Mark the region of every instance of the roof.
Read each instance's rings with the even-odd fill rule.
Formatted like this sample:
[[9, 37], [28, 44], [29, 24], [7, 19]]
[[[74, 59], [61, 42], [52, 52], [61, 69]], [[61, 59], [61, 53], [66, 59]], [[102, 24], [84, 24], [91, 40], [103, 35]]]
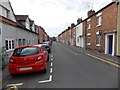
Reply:
[[20, 21], [25, 21], [27, 19], [28, 15], [15, 15], [17, 20]]
[[[111, 3], [102, 8], [98, 11], [93, 14], [82, 21], [82, 22], [85, 21], [95, 15], [99, 13], [110, 6], [116, 3], [117, 2], [111, 2]], [[118, 1], [118, 3], [119, 3], [119, 2]]]

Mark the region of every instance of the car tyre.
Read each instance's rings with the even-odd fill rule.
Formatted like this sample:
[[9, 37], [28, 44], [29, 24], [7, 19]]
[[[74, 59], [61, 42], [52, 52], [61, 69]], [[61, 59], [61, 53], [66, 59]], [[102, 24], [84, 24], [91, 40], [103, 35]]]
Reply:
[[17, 76], [14, 74], [13, 74], [9, 74], [13, 77]]
[[46, 68], [41, 72], [46, 73], [47, 72], [47, 68]]
[[49, 61], [49, 56], [48, 54], [47, 61]]

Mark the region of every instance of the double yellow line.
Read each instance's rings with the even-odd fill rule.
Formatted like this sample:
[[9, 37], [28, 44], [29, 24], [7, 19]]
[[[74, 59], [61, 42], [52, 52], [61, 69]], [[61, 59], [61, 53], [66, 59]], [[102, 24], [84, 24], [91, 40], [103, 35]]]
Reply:
[[106, 63], [114, 66], [120, 68], [120, 65], [111, 61], [106, 60], [102, 58], [89, 54], [87, 55], [90, 56], [98, 60]]

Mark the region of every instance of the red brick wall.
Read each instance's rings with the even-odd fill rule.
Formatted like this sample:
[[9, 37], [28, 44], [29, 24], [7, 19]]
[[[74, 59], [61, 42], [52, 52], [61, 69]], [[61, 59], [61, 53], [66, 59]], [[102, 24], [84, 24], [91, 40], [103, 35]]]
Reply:
[[[84, 33], [86, 31], [86, 48], [89, 48], [95, 50], [99, 50], [99, 49], [103, 52], [105, 52], [105, 36], [104, 32], [108, 31], [112, 31], [117, 29], [117, 4], [115, 3], [106, 8], [101, 11], [102, 13], [102, 25], [98, 27], [96, 26], [97, 24], [97, 17], [96, 16], [97, 14], [91, 17], [91, 23], [90, 21], [91, 26], [90, 30], [87, 30], [87, 22], [86, 24], [87, 20], [83, 22], [83, 27]], [[96, 46], [96, 37], [97, 37], [96, 33], [98, 30], [102, 30], [101, 43], [101, 48]], [[88, 36], [87, 35], [89, 33], [91, 33], [91, 44], [89, 47], [87, 44], [87, 40]], [[114, 45], [115, 49], [115, 53], [116, 51], [116, 42], [117, 44], [116, 40], [117, 36], [115, 34], [116, 39], [115, 37], [115, 47]]]

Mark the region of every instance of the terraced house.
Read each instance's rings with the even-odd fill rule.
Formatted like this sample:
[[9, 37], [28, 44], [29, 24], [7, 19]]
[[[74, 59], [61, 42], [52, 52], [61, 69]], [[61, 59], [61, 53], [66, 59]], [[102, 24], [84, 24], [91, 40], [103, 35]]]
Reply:
[[100, 52], [104, 52], [105, 54], [109, 54], [113, 56], [116, 55], [117, 47], [116, 49], [117, 41], [117, 23], [118, 17], [117, 19], [118, 12], [117, 14], [118, 10], [118, 4], [120, 3], [113, 2], [104, 7], [100, 10], [96, 12], [94, 10], [90, 10], [88, 13], [88, 18], [84, 20], [86, 21], [87, 26], [83, 27], [86, 28], [86, 48], [89, 49], [96, 50]]
[[4, 0], [0, 1], [0, 10], [2, 10], [0, 13], [0, 21], [1, 27], [0, 25], [1, 31], [1, 45], [2, 43], [1, 48], [4, 46], [6, 46], [7, 51], [8, 50], [10, 50], [14, 49], [14, 48], [16, 44], [16, 29], [17, 23], [13, 10], [9, 1], [7, 0]]
[[1, 39], [0, 39], [2, 43], [1, 43], [0, 47], [1, 49], [4, 45], [6, 47], [7, 51], [10, 51], [14, 49], [15, 47], [23, 45], [34, 44], [38, 44], [38, 30], [33, 20], [30, 19], [28, 15], [15, 15], [11, 5], [9, 1], [10, 0], [3, 0], [1, 1], [0, 2], [0, 10], [3, 10], [0, 13], [0, 35]]
[[[114, 1], [102, 8], [98, 11], [96, 12], [93, 10], [88, 11], [87, 16], [87, 18], [83, 20], [76, 20], [78, 21], [76, 25], [74, 27], [76, 30], [76, 38], [75, 43], [76, 41], [76, 46], [84, 48], [93, 50], [107, 54], [114, 56], [115, 55], [119, 55], [120, 51], [119, 53], [119, 36], [120, 24], [119, 20], [120, 14], [119, 16], [120, 11], [119, 8], [119, 3], [118, 1]], [[63, 33], [61, 33], [58, 37], [58, 39], [59, 41], [65, 39], [61, 37]], [[68, 31], [64, 31], [64, 33], [68, 33]], [[66, 37], [67, 38], [69, 38], [68, 34]]]

